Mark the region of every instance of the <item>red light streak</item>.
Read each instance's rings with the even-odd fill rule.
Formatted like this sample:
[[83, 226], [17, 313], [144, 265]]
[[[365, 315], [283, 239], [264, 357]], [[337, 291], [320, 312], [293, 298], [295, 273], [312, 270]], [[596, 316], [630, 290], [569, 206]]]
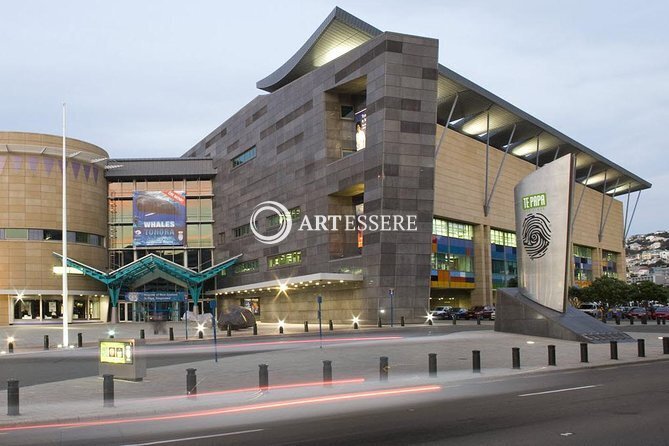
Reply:
[[181, 413], [161, 416], [113, 419], [109, 420], [80, 422], [42, 424], [36, 425], [25, 425], [6, 427], [1, 427], [0, 432], [79, 427], [92, 427], [121, 424], [166, 421], [199, 417], [241, 413], [263, 410], [342, 401], [357, 400], [367, 398], [375, 398], [431, 392], [441, 390], [442, 386], [434, 385], [427, 385], [383, 390], [349, 393], [335, 395], [288, 400], [225, 408]]

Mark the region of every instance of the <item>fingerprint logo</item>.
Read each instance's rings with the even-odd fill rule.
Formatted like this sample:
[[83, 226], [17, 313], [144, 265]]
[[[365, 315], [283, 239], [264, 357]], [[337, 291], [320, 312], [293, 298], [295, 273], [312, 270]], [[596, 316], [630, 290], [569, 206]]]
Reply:
[[[292, 220], [288, 209], [280, 203], [273, 201], [266, 201], [257, 205], [252, 212], [250, 219], [250, 228], [256, 239], [261, 242], [267, 244], [277, 244], [284, 240], [288, 235], [292, 228]], [[270, 211], [279, 216], [280, 226], [277, 232], [271, 235], [263, 235], [257, 227], [256, 222], [257, 216], [264, 211]]]
[[530, 259], [535, 260], [544, 256], [550, 244], [551, 235], [550, 222], [546, 216], [540, 213], [530, 213], [525, 218], [522, 225], [522, 239], [523, 245]]

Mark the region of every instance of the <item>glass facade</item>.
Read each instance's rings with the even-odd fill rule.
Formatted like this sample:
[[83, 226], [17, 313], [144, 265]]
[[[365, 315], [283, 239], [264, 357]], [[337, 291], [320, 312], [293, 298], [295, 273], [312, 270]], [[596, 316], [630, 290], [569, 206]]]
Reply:
[[617, 265], [618, 253], [613, 252], [604, 250], [602, 252], [602, 275], [607, 277], [618, 278]]
[[492, 283], [493, 288], [509, 287], [509, 281], [513, 279], [517, 279], [517, 259], [516, 236], [515, 232], [508, 232], [499, 230], [491, 229], [490, 233], [491, 245]]
[[[62, 298], [59, 296], [41, 296], [25, 296], [13, 299], [13, 315], [15, 323], [57, 320], [62, 320]], [[73, 297], [72, 302], [72, 312], [71, 321], [92, 320], [100, 320], [100, 296], [84, 296]]]
[[574, 261], [574, 281], [575, 285], [581, 287], [588, 286], [592, 283], [593, 277], [593, 249], [591, 248], [578, 245], [573, 245]]
[[233, 268], [234, 274], [239, 274], [259, 271], [259, 262], [257, 258], [253, 260], [247, 261], [236, 264]]
[[467, 224], [450, 221], [434, 217], [433, 222], [431, 286], [435, 288], [474, 288], [474, 261], [473, 226]]

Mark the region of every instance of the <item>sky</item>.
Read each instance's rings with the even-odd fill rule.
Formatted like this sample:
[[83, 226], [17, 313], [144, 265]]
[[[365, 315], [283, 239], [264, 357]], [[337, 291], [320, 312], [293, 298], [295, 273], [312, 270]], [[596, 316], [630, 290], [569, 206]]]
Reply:
[[68, 103], [68, 136], [99, 145], [115, 158], [179, 156], [261, 92], [254, 84], [275, 70], [297, 51], [336, 5], [382, 30], [439, 38], [439, 61], [443, 64], [653, 184], [652, 189], [642, 192], [629, 235], [669, 229], [669, 174], [664, 127], [669, 120], [669, 35], [665, 23], [669, 13], [669, 2], [589, 1], [392, 1], [259, 1], [235, 2], [213, 1], [37, 1], [5, 2], [0, 9], [0, 130], [61, 134], [61, 103]]

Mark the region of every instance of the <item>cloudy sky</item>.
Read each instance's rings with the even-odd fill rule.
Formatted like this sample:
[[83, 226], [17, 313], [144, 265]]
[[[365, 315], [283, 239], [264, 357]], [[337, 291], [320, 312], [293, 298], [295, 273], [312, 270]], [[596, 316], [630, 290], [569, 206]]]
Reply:
[[179, 156], [256, 95], [255, 82], [275, 70], [297, 50], [336, 5], [380, 29], [439, 38], [440, 62], [652, 183], [654, 188], [642, 193], [630, 234], [669, 229], [669, 177], [664, 128], [669, 121], [669, 33], [666, 29], [669, 2], [589, 1], [421, 1], [240, 1], [25, 1], [5, 2], [0, 13], [0, 129], [60, 134], [61, 102], [68, 102], [68, 135], [102, 146], [114, 157]]

